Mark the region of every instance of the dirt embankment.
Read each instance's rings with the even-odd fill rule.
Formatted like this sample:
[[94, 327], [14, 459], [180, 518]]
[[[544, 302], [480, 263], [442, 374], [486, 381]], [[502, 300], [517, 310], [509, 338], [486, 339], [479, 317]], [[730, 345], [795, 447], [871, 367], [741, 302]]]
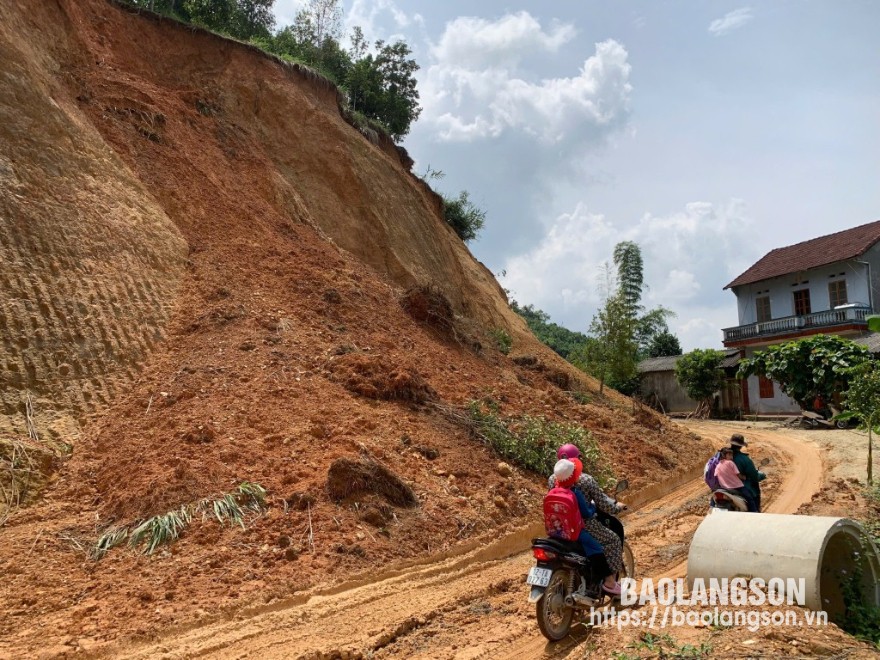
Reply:
[[[207, 655], [218, 658], [440, 658], [454, 660], [481, 658], [551, 658], [572, 660], [586, 658], [783, 658], [787, 657], [876, 658], [879, 653], [836, 627], [765, 626], [753, 631], [743, 626], [667, 625], [661, 614], [649, 627], [576, 624], [569, 638], [550, 645], [536, 627], [534, 605], [528, 605], [524, 575], [535, 562], [530, 552], [514, 552], [528, 547], [528, 535], [520, 534], [478, 552], [390, 574], [379, 574], [337, 590], [309, 592], [289, 601], [244, 612], [235, 620], [222, 617], [142, 643], [124, 644], [107, 649], [113, 657], [150, 658], [161, 652], [172, 658]], [[815, 432], [793, 429], [755, 428], [743, 423], [699, 422], [687, 425], [719, 446], [734, 432], [746, 433], [754, 459], [771, 458], [763, 495], [768, 510], [775, 513], [803, 512], [804, 502], [823, 503], [822, 515], [853, 515], [854, 492], [841, 490], [839, 482], [823, 484], [824, 451], [813, 442]], [[627, 513], [623, 520], [636, 559], [637, 578], [685, 577], [689, 541], [707, 512], [707, 491], [701, 475]], [[651, 605], [634, 609], [648, 616]]]
[[[43, 502], [17, 511], [0, 531], [1, 654], [68, 653], [258, 601], [273, 602], [316, 583], [335, 581], [397, 561], [441, 551], [532, 517], [542, 491], [541, 479], [517, 470], [495, 470], [499, 459], [441, 412], [489, 396], [503, 415], [540, 414], [581, 424], [592, 431], [618, 472], [642, 490], [692, 466], [703, 449], [698, 439], [618, 396], [604, 397], [535, 341], [508, 309], [500, 287], [439, 218], [432, 199], [395, 158], [372, 144], [340, 118], [332, 89], [236, 43], [97, 0], [59, 0], [53, 3], [0, 3], [0, 160], [3, 268], [0, 278], [0, 395], [4, 399], [0, 431], [18, 438], [29, 429], [74, 445]], [[149, 557], [118, 547], [97, 563], [86, 556], [101, 531], [228, 491], [246, 480], [268, 488], [269, 510], [242, 529], [195, 519], [180, 541]], [[403, 289], [417, 282], [440, 286], [456, 315], [455, 326], [415, 320], [400, 304]], [[330, 465], [347, 466], [355, 476], [383, 474], [376, 461], [401, 483], [339, 498], [327, 490]], [[519, 365], [493, 348], [488, 331], [503, 326], [514, 336], [513, 352], [536, 357]], [[563, 387], [584, 389], [588, 403], [578, 403]], [[33, 425], [25, 422], [26, 397], [33, 397]], [[387, 495], [412, 492], [405, 506]]]

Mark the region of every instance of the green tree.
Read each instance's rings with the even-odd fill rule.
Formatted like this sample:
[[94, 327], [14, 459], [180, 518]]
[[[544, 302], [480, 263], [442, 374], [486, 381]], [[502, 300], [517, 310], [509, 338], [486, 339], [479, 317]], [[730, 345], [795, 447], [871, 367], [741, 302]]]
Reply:
[[820, 396], [830, 402], [835, 394], [847, 391], [852, 374], [852, 369], [870, 359], [870, 354], [866, 348], [846, 339], [837, 336], [820, 334], [770, 347], [741, 362], [738, 373], [740, 378], [756, 375], [766, 377], [779, 383], [782, 390], [804, 409], [810, 409], [816, 397]]
[[635, 330], [635, 339], [637, 347], [637, 360], [647, 357], [653, 337], [661, 333], [669, 333], [667, 320], [676, 316], [673, 311], [661, 306], [645, 312], [641, 301], [644, 288], [644, 264], [640, 248], [636, 242], [624, 241], [615, 245], [613, 253], [613, 261], [617, 269], [616, 286], [626, 305], [629, 317], [636, 319]]
[[652, 358], [657, 357], [682, 355], [682, 350], [678, 338], [673, 334], [669, 332], [660, 332], [653, 336], [647, 348], [647, 355]]
[[532, 305], [520, 306], [515, 300], [511, 300], [510, 305], [511, 309], [524, 318], [529, 328], [539, 340], [565, 359], [571, 361], [575, 355], [581, 350], [589, 338], [583, 333], [572, 331], [551, 321], [548, 314]]
[[641, 310], [641, 300], [643, 288], [643, 261], [640, 248], [637, 244], [631, 241], [624, 241], [615, 245], [613, 253], [613, 261], [617, 268], [617, 286], [623, 301], [627, 307], [631, 316], [635, 318]]
[[867, 429], [868, 437], [867, 466], [867, 483], [872, 486], [873, 482], [872, 432], [880, 421], [880, 367], [872, 360], [861, 363], [850, 371], [850, 381], [844, 397], [844, 401], [847, 412], [840, 417], [854, 416], [858, 418], [862, 427]]
[[708, 413], [711, 409], [711, 398], [723, 385], [725, 381], [725, 375], [721, 366], [725, 354], [721, 351], [710, 349], [695, 349], [677, 360], [675, 367], [676, 378], [691, 398], [698, 402], [697, 415], [703, 412]]
[[320, 48], [328, 39], [338, 43], [342, 36], [342, 24], [343, 12], [338, 0], [311, 0], [300, 10], [295, 18], [294, 24], [300, 32], [302, 39], [310, 41], [315, 48]]
[[420, 68], [414, 59], [408, 58], [412, 51], [405, 42], [400, 40], [390, 44], [380, 40], [375, 43], [376, 54], [368, 54], [354, 63], [351, 74], [346, 81], [350, 106], [368, 117], [379, 121], [386, 126], [390, 135], [397, 141], [401, 140], [409, 131], [411, 125], [418, 117], [421, 111], [415, 73]]
[[600, 391], [605, 383], [626, 394], [633, 394], [638, 387], [637, 362], [648, 355], [654, 337], [662, 333], [669, 334], [667, 319], [675, 313], [661, 306], [644, 313], [641, 298], [644, 285], [643, 276], [643, 260], [639, 246], [631, 241], [623, 241], [614, 246], [613, 257], [616, 273], [612, 271], [610, 265], [606, 265], [605, 284], [605, 297], [602, 309], [594, 316], [589, 332], [594, 341], [588, 342], [580, 353], [578, 360], [582, 367], [600, 380]]
[[[669, 331], [667, 319], [677, 315], [672, 311], [661, 306], [647, 312], [637, 319], [636, 330], [636, 341], [638, 348], [638, 357], [642, 359], [649, 356], [656, 357], [650, 354], [655, 338], [661, 335], [671, 336], [677, 346], [679, 340]], [[680, 347], [677, 353], [669, 353], [673, 355], [681, 354]]]
[[169, 3], [171, 10], [176, 12], [182, 19], [205, 27], [211, 30], [227, 34], [238, 39], [246, 40], [258, 37], [269, 37], [274, 27], [274, 16], [272, 10], [275, 0], [180, 0]]
[[449, 198], [443, 197], [444, 209], [444, 217], [446, 221], [463, 241], [468, 242], [476, 238], [484, 224], [486, 213], [471, 202], [467, 191], [461, 191], [457, 198]]
[[601, 308], [596, 312], [589, 329], [589, 337], [582, 350], [575, 358], [575, 364], [599, 379], [601, 395], [606, 384], [626, 394], [634, 392], [637, 386], [635, 327], [636, 321], [630, 314], [630, 304], [619, 291], [615, 291], [606, 297]]

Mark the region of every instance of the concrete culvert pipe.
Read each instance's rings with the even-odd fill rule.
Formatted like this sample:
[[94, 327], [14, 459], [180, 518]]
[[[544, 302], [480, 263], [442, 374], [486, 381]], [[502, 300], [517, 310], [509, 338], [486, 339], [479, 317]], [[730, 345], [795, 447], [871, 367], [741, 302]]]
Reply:
[[760, 578], [805, 579], [804, 605], [810, 609], [827, 611], [830, 621], [840, 622], [845, 614], [842, 584], [860, 573], [860, 588], [864, 605], [880, 607], [880, 559], [877, 548], [859, 523], [844, 518], [731, 512], [716, 510], [706, 517], [696, 531], [688, 554], [688, 582], [692, 589], [696, 578], [702, 578], [707, 586], [711, 578]]

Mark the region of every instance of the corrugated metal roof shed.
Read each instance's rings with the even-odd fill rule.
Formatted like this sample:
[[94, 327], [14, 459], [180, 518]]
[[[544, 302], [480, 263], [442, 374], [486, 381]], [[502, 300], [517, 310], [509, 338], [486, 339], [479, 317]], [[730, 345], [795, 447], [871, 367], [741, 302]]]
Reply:
[[[664, 356], [655, 358], [648, 358], [640, 362], [637, 366], [639, 373], [649, 373], [667, 371], [673, 371], [680, 356]], [[739, 362], [740, 358], [739, 353], [739, 349], [725, 350], [726, 356], [721, 364], [722, 368], [728, 368], [735, 367]]]

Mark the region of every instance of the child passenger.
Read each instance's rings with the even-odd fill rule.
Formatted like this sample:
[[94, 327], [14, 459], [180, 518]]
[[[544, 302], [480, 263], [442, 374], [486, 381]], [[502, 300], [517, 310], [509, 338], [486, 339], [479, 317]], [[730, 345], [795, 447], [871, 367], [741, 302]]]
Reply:
[[715, 476], [723, 489], [738, 493], [746, 501], [749, 511], [753, 512], [757, 511], [754, 500], [746, 491], [737, 467], [733, 460], [733, 453], [732, 449], [725, 447], [720, 450], [720, 460], [715, 470]]

